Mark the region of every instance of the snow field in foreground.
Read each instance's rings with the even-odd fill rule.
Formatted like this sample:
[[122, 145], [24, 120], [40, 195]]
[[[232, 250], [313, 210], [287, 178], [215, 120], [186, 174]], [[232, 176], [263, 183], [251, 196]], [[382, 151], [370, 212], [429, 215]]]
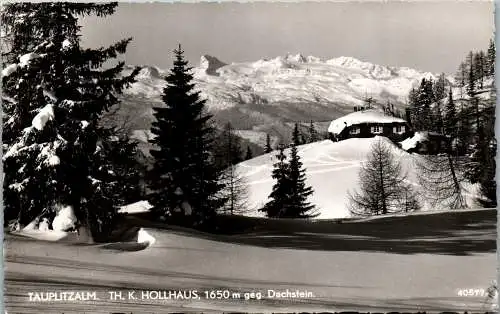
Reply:
[[[200, 307], [199, 309], [235, 310], [244, 308], [249, 311], [306, 311], [363, 309], [394, 310], [469, 310], [489, 310], [485, 297], [465, 297], [457, 295], [460, 289], [487, 289], [495, 275], [495, 253], [479, 253], [463, 256], [421, 253], [417, 254], [398, 254], [387, 252], [361, 251], [332, 251], [268, 248], [214, 241], [155, 229], [147, 228], [145, 232], [155, 239], [155, 245], [136, 252], [118, 253], [101, 249], [97, 246], [76, 246], [34, 241], [20, 241], [11, 237], [6, 243], [7, 306], [19, 306], [23, 303], [12, 301], [20, 293], [8, 295], [17, 282], [8, 280], [19, 275], [29, 278], [43, 278], [87, 288], [92, 290], [99, 286], [142, 287], [137, 289], [190, 289], [202, 287], [217, 287], [237, 291], [258, 291], [296, 289], [311, 291], [315, 297], [310, 300], [271, 300], [246, 302], [212, 302], [204, 299], [194, 305], [189, 301], [177, 301], [176, 305]], [[133, 299], [127, 303], [113, 303], [114, 308], [121, 305], [124, 309], [134, 305]], [[30, 282], [24, 282], [20, 289], [36, 289]], [[151, 305], [137, 301], [146, 309]], [[276, 241], [287, 242], [279, 237]], [[78, 265], [74, 260], [78, 255]], [[175, 305], [169, 302], [166, 307]], [[48, 307], [56, 305], [43, 304]]]

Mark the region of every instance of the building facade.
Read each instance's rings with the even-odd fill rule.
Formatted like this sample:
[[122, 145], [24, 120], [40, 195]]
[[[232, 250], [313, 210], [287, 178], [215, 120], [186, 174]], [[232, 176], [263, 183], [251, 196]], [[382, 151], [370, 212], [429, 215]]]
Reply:
[[413, 132], [409, 124], [403, 119], [389, 115], [380, 110], [371, 109], [367, 110], [357, 111], [332, 121], [328, 130], [330, 137], [333, 141], [338, 141], [350, 138], [367, 138], [377, 136], [384, 136], [397, 143], [409, 137], [413, 136]]

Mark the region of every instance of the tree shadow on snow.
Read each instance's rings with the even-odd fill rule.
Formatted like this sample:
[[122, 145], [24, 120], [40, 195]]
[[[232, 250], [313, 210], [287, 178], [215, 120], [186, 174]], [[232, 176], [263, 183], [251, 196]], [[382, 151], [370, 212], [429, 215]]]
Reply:
[[391, 217], [362, 221], [340, 221], [270, 220], [255, 224], [251, 232], [232, 236], [230, 241], [246, 244], [272, 248], [282, 248], [333, 251], [357, 251], [384, 252], [402, 254], [414, 254], [425, 253], [451, 255], [470, 255], [479, 253], [496, 252], [496, 210], [481, 210], [477, 211], [452, 212], [424, 215]]

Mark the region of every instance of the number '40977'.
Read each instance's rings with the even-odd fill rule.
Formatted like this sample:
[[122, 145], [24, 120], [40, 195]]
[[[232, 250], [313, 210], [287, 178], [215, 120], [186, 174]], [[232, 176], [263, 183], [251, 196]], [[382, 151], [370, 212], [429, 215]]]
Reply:
[[485, 289], [477, 289], [470, 288], [466, 289], [458, 289], [457, 292], [458, 296], [465, 297], [481, 297], [486, 295], [486, 293]]

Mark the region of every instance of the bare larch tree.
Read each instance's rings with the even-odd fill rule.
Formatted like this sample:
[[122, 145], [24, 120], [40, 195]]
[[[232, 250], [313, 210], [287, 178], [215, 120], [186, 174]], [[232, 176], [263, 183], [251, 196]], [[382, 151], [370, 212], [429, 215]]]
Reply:
[[381, 140], [377, 140], [372, 145], [367, 161], [362, 164], [359, 174], [359, 190], [349, 194], [349, 209], [353, 215], [360, 216], [365, 216], [385, 214], [397, 212], [407, 212], [419, 209], [419, 203], [413, 190], [406, 180], [407, 176], [403, 173], [400, 162], [393, 156], [388, 145]]

